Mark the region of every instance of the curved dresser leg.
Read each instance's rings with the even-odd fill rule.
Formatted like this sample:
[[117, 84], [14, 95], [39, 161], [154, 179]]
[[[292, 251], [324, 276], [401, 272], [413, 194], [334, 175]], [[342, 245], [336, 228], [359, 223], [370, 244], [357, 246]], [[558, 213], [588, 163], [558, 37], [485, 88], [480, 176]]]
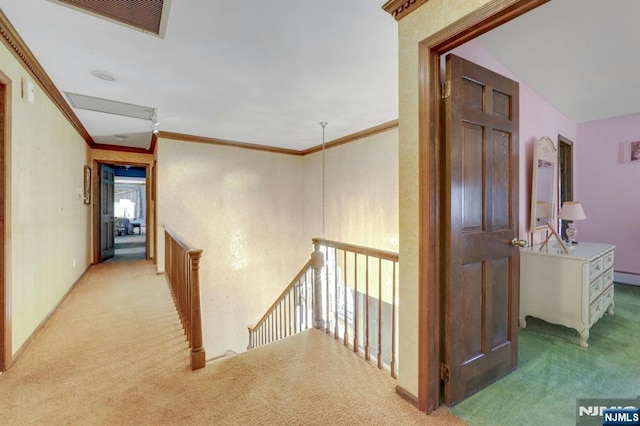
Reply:
[[614, 303], [611, 303], [611, 304], [607, 310], [606, 312], [610, 315], [613, 315], [614, 313], [613, 309], [614, 305]]
[[522, 328], [526, 328], [526, 316], [522, 316], [519, 320], [519, 326]]
[[588, 348], [588, 343], [587, 343], [589, 336], [589, 328], [585, 328], [581, 333], [580, 331], [580, 346], [585, 347], [583, 348]]

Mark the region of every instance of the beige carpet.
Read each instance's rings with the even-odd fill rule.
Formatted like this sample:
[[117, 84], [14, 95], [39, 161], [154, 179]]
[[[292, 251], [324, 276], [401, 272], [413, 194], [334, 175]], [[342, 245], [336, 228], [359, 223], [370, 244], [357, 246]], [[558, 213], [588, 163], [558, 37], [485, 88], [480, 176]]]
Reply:
[[155, 274], [153, 265], [146, 261], [97, 265], [91, 269], [9, 371], [0, 377], [0, 424], [84, 425], [89, 424], [221, 424], [359, 425], [463, 424], [445, 409], [427, 416], [398, 397], [394, 390], [395, 382], [386, 373], [370, 366], [346, 348], [320, 332], [313, 330], [265, 347], [210, 363], [203, 369], [193, 372], [189, 370], [188, 348], [164, 277]]

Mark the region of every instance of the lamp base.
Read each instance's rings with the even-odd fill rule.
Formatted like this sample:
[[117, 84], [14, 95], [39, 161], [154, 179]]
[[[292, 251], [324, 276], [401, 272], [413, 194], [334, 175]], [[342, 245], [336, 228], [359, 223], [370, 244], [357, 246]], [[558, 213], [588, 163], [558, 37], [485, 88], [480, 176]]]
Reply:
[[568, 227], [566, 231], [567, 238], [567, 242], [569, 245], [573, 245], [577, 244], [577, 240], [576, 242], [575, 239], [577, 235], [577, 231], [573, 222], [568, 222]]

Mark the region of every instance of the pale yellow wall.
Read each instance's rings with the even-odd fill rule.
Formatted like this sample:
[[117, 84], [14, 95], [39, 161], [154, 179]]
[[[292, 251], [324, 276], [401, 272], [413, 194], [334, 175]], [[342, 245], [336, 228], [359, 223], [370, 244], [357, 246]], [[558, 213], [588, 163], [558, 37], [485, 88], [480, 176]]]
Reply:
[[89, 230], [89, 207], [84, 205], [80, 194], [83, 187], [83, 166], [88, 163], [88, 148], [85, 142], [35, 82], [35, 103], [29, 103], [21, 98], [21, 79], [33, 80], [3, 44], [0, 48], [0, 70], [11, 79], [11, 125], [6, 189], [8, 193], [7, 206], [8, 219], [6, 237], [7, 259], [6, 281], [11, 295], [12, 346], [14, 355], [58, 303], [74, 283], [90, 265]]
[[[152, 194], [153, 180], [152, 182], [153, 175], [152, 170], [154, 158], [153, 154], [134, 153], [109, 150], [91, 149], [90, 154], [93, 171], [95, 177], [94, 182], [94, 192], [99, 191], [99, 168], [96, 163], [111, 164], [128, 164], [140, 167], [149, 166], [147, 169], [147, 182], [149, 186], [147, 189], [147, 194]], [[154, 217], [155, 211], [155, 204], [153, 200], [149, 200], [147, 207], [146, 218], [149, 224], [147, 228], [148, 250], [147, 257], [155, 259], [154, 245], [155, 231]], [[91, 228], [91, 238], [94, 243], [99, 236], [95, 234], [96, 229], [93, 225]], [[97, 196], [92, 197], [92, 211], [100, 207], [96, 206]], [[92, 259], [95, 263], [98, 260]], [[91, 253], [93, 257], [93, 249]]]
[[305, 235], [303, 217], [303, 188], [302, 157], [223, 146], [159, 139], [157, 152], [158, 170], [158, 232], [161, 239], [158, 243], [158, 271], [164, 271], [164, 250], [162, 225], [166, 225], [192, 245], [203, 250], [200, 272], [204, 346], [208, 357], [220, 355], [229, 349], [239, 352], [246, 349], [248, 342], [247, 325], [256, 322], [305, 263], [312, 249], [310, 240]]
[[[204, 345], [209, 357], [219, 355], [229, 348], [237, 352], [245, 350], [248, 340], [246, 326], [257, 321], [309, 258], [312, 249], [311, 238], [322, 236], [322, 153], [315, 153], [304, 157], [263, 152], [231, 147], [183, 142], [161, 139], [158, 145], [158, 231], [161, 238], [162, 225], [166, 224], [193, 246], [204, 250], [200, 268], [202, 297]], [[327, 238], [354, 244], [394, 251], [398, 250], [398, 187], [397, 128], [326, 150], [327, 202]], [[164, 247], [161, 239], [158, 244], [158, 271], [164, 271]]]
[[[384, 132], [372, 135], [325, 151], [325, 235], [327, 239], [368, 247], [397, 252], [399, 243], [398, 238], [398, 128], [393, 128]], [[305, 231], [308, 238], [322, 237], [322, 162], [322, 151], [304, 157], [305, 192]]]
[[418, 61], [419, 43], [436, 32], [489, 2], [491, 0], [431, 0], [398, 22], [399, 28], [399, 167], [400, 241], [400, 310], [399, 361], [400, 367], [398, 381], [399, 386], [416, 396], [418, 395], [418, 310], [419, 244], [418, 225], [419, 221], [418, 208], [419, 193], [418, 182], [418, 139], [419, 129], [418, 98], [419, 88]]

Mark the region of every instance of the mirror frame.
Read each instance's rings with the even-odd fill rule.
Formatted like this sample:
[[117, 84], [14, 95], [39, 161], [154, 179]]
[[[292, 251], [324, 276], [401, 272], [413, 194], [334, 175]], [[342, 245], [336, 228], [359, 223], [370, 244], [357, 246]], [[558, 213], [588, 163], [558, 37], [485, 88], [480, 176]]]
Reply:
[[[544, 136], [537, 141], [534, 146], [533, 171], [532, 175], [531, 198], [531, 210], [530, 231], [534, 232], [548, 230], [548, 223], [554, 230], [557, 226], [557, 218], [558, 210], [557, 205], [558, 183], [558, 158], [557, 149], [552, 139], [548, 136]], [[552, 168], [550, 195], [548, 202], [550, 213], [547, 221], [539, 221], [536, 214], [538, 201], [548, 201], [546, 200], [540, 200], [538, 195], [541, 187], [539, 168], [545, 165]]]

